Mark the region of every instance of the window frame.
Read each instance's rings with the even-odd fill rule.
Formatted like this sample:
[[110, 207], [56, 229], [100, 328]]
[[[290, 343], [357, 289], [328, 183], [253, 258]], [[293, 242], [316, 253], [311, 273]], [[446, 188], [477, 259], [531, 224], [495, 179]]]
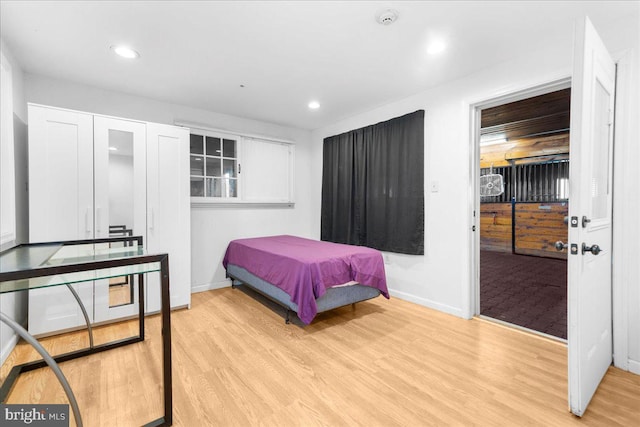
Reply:
[[[189, 157], [190, 185], [192, 176], [204, 179], [203, 188], [203, 196], [192, 196], [190, 187], [190, 198], [192, 203], [235, 203], [242, 199], [241, 178], [240, 169], [241, 149], [241, 145], [242, 136], [235, 134], [204, 129], [190, 128], [190, 140], [192, 135], [199, 135], [203, 137], [203, 154], [192, 154], [191, 147], [189, 149]], [[236, 182], [236, 195], [232, 197], [219, 196], [206, 196], [206, 182], [207, 178], [219, 178], [223, 181], [224, 177], [215, 177], [206, 175], [206, 158], [220, 159], [220, 169], [221, 175], [224, 171], [224, 160], [234, 159], [236, 172], [234, 178], [227, 178]], [[208, 154], [206, 148], [206, 137], [216, 138], [220, 138], [220, 156], [212, 156]], [[191, 175], [191, 158], [200, 155], [203, 157], [203, 175]], [[224, 157], [224, 140], [234, 140], [236, 146], [235, 157]]]
[[[222, 139], [231, 139], [236, 141], [236, 178], [236, 197], [192, 196], [189, 188], [191, 205], [196, 208], [245, 206], [284, 207], [295, 207], [294, 195], [295, 143], [287, 140], [257, 135], [245, 134], [237, 132], [221, 130], [187, 123], [176, 123], [190, 129], [190, 135], [203, 135], [203, 159], [206, 159], [206, 136], [218, 138]], [[290, 146], [288, 161], [289, 165], [288, 170], [289, 200], [264, 200], [246, 199], [247, 195], [245, 191], [242, 170], [243, 156], [245, 149], [245, 142], [254, 140]], [[190, 184], [192, 177], [207, 179], [206, 170], [202, 170], [205, 175], [191, 175], [191, 161], [192, 153], [190, 146], [189, 154]], [[203, 190], [206, 195], [206, 182]], [[222, 155], [220, 159], [226, 159]]]

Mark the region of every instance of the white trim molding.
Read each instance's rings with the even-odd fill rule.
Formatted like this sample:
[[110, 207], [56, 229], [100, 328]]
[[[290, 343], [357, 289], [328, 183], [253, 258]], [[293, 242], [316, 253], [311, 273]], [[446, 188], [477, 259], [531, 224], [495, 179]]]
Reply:
[[15, 164], [13, 118], [13, 90], [12, 67], [4, 53], [0, 52], [0, 122], [0, 246], [12, 244], [16, 238], [16, 211]]

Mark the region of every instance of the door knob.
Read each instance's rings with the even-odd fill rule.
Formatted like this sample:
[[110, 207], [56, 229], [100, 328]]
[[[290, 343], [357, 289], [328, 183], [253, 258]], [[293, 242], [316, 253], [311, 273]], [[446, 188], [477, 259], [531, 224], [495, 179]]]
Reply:
[[588, 246], [584, 243], [582, 243], [582, 253], [584, 256], [585, 252], [590, 252], [594, 255], [598, 255], [601, 251], [601, 248], [596, 244], [589, 246]]
[[569, 245], [561, 241], [557, 241], [555, 244], [555, 248], [557, 251], [561, 251], [567, 248], [568, 248]]

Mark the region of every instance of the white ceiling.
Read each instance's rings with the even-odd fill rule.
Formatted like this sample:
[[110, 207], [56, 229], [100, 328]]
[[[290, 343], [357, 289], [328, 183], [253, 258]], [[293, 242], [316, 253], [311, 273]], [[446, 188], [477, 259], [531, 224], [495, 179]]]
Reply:
[[[452, 2], [289, 1], [0, 1], [1, 37], [26, 72], [213, 111], [305, 129], [314, 129], [461, 77], [553, 43], [565, 45], [570, 53], [574, 21], [583, 14], [589, 15], [597, 28], [614, 28], [621, 21], [640, 16], [640, 1]], [[110, 51], [110, 45], [128, 43], [142, 55], [133, 62], [117, 57]], [[392, 25], [382, 26], [375, 21], [376, 12], [388, 8], [397, 9], [400, 18]], [[445, 40], [449, 48], [440, 56], [428, 56], [426, 46], [435, 37]], [[322, 108], [313, 111], [306, 108], [310, 100], [319, 100]]]

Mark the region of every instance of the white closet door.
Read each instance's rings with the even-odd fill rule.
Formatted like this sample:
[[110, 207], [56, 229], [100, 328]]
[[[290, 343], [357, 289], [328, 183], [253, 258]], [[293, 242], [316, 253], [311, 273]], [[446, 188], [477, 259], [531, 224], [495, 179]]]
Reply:
[[[185, 128], [147, 123], [147, 240], [145, 244], [149, 253], [169, 253], [169, 263], [171, 299], [171, 307], [186, 306], [190, 304], [190, 210], [189, 165], [189, 130]], [[147, 312], [154, 312], [160, 310], [160, 290], [158, 273], [147, 274], [145, 282], [147, 286]]]
[[[29, 105], [29, 226], [31, 242], [40, 242], [93, 238], [93, 115], [33, 105]], [[85, 323], [81, 310], [70, 291], [64, 287], [29, 291], [29, 331], [34, 335], [81, 326]], [[88, 312], [89, 316], [93, 318], [93, 285], [89, 284], [74, 285]]]
[[93, 238], [93, 115], [38, 106], [29, 105], [29, 203], [30, 219], [29, 223], [30, 243], [39, 242]]
[[[95, 234], [95, 238], [118, 237], [129, 235], [146, 237], [146, 123], [100, 116], [94, 116], [94, 162]], [[135, 315], [138, 310], [137, 276], [127, 276], [96, 281], [94, 287], [94, 322], [100, 322]], [[123, 243], [113, 243], [112, 246], [123, 246]]]

